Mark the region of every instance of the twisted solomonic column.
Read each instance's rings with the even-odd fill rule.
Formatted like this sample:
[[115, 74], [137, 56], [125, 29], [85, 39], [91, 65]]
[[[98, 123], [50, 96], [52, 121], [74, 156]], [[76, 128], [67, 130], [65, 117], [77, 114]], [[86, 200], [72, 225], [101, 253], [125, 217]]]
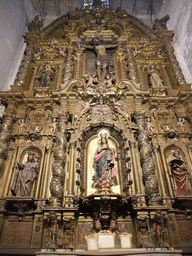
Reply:
[[58, 125], [58, 130], [56, 134], [56, 144], [53, 152], [54, 160], [52, 167], [52, 177], [50, 185], [50, 189], [52, 202], [54, 206], [61, 206], [63, 197], [65, 176], [64, 167], [65, 169], [66, 155], [66, 148], [67, 142], [65, 134], [68, 121], [68, 115], [66, 114], [62, 114], [59, 116]]
[[74, 50], [72, 47], [68, 49], [68, 54], [66, 59], [66, 63], [64, 72], [63, 83], [65, 84], [72, 79], [73, 75], [73, 62], [74, 64], [73, 56]]
[[3, 169], [5, 159], [6, 159], [8, 147], [8, 143], [11, 135], [11, 131], [13, 123], [14, 120], [13, 115], [9, 114], [5, 114], [3, 118], [3, 123], [1, 127], [0, 138], [0, 171], [4, 170]]
[[141, 112], [135, 114], [135, 118], [138, 129], [138, 143], [140, 154], [140, 158], [142, 170], [143, 178], [145, 189], [145, 193], [147, 197], [147, 200], [149, 205], [154, 204], [159, 204], [160, 202], [159, 188], [158, 179], [155, 172], [155, 164], [152, 155], [152, 146], [149, 138], [149, 134], [147, 130], [146, 131], [146, 126], [145, 117], [143, 112]]
[[130, 48], [131, 47], [127, 47], [127, 54], [128, 68], [130, 79], [135, 83], [137, 79], [136, 76], [137, 75], [136, 72], [136, 66], [135, 68], [136, 64], [135, 61], [133, 57], [132, 52]]

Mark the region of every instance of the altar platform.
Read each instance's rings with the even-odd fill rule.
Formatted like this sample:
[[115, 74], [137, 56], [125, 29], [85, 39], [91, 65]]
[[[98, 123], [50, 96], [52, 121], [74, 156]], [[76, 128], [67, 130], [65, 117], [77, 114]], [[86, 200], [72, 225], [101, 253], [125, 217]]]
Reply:
[[85, 255], [89, 256], [96, 255], [101, 255], [105, 256], [110, 255], [116, 256], [117, 255], [130, 256], [128, 255], [145, 256], [143, 255], [152, 256], [182, 256], [182, 250], [178, 250], [170, 249], [171, 250], [157, 248], [155, 249], [108, 249], [95, 251], [79, 250], [72, 251], [59, 249], [55, 251], [50, 251], [46, 249], [42, 249], [41, 252], [37, 252], [36, 255], [39, 256], [59, 256], [64, 255], [77, 256], [77, 255], [81, 256]]

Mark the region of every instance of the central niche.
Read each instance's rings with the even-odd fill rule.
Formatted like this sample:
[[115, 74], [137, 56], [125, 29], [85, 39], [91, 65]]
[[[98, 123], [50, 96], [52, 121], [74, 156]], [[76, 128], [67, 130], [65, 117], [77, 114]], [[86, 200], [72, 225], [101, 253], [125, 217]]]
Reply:
[[[97, 57], [96, 53], [94, 49], [87, 49], [83, 52], [85, 52], [86, 58], [86, 72], [91, 75], [92, 74], [96, 72], [97, 71], [96, 69], [96, 65]], [[107, 47], [108, 46], [104, 45], [107, 56], [108, 68], [108, 73], [112, 73], [109, 71], [111, 71], [109, 67], [110, 65], [110, 60], [114, 59], [113, 58], [113, 56], [116, 51], [116, 48], [118, 48], [110, 45], [111, 48], [107, 48]]]
[[120, 164], [118, 160], [118, 147], [117, 143], [114, 138], [110, 136], [109, 131], [105, 129], [103, 129], [98, 132], [98, 134], [90, 138], [88, 142], [87, 141], [86, 160], [87, 179], [86, 182], [87, 186], [86, 192], [87, 196], [94, 194], [101, 194], [105, 193], [110, 194], [121, 194], [119, 172], [120, 168]]

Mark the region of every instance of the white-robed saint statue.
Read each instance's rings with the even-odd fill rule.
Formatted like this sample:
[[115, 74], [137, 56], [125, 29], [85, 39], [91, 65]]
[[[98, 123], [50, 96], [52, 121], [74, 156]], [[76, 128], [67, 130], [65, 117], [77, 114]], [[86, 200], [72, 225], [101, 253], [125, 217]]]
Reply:
[[160, 88], [164, 87], [163, 80], [162, 81], [161, 76], [159, 72], [155, 69], [155, 65], [153, 64], [150, 65], [149, 78], [149, 87], [152, 88]]

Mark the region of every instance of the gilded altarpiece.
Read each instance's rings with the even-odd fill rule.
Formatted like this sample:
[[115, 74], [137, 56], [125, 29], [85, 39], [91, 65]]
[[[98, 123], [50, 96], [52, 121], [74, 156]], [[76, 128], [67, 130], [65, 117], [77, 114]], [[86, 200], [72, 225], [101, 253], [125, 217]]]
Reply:
[[110, 232], [116, 235], [116, 249], [121, 247], [120, 239], [122, 232], [132, 234], [132, 248], [178, 248], [191, 250], [192, 238], [191, 234], [192, 202], [191, 188], [192, 184], [192, 156], [191, 131], [192, 115], [191, 86], [186, 83], [174, 53], [172, 40], [173, 32], [167, 30], [156, 22], [152, 30], [136, 18], [119, 9], [115, 10], [100, 6], [96, 8], [71, 11], [58, 19], [45, 28], [41, 29], [40, 20], [36, 17], [25, 34], [26, 49], [15, 81], [9, 91], [0, 93], [1, 101], [6, 107], [1, 123], [0, 140], [0, 226], [1, 230], [0, 247], [2, 252], [14, 249], [14, 253], [32, 253], [44, 248], [51, 250], [62, 249], [86, 249], [86, 237], [91, 234]]

